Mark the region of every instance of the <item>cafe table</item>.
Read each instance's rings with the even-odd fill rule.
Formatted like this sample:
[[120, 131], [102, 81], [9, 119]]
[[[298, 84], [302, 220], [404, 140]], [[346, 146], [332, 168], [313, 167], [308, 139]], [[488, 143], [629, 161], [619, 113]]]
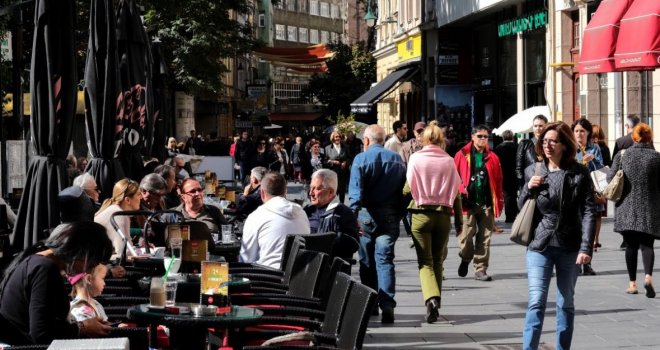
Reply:
[[[259, 322], [263, 315], [261, 310], [254, 308], [239, 306], [232, 306], [220, 308], [218, 314], [211, 316], [195, 316], [191, 313], [176, 314], [165, 311], [171, 309], [155, 309], [146, 304], [142, 304], [128, 308], [127, 317], [139, 325], [150, 325], [152, 337], [150, 342], [155, 343], [156, 326], [161, 325], [167, 326], [170, 330], [170, 348], [175, 349], [206, 349], [208, 329], [212, 328], [218, 331], [253, 325]], [[190, 309], [197, 304], [177, 303], [176, 306]]]

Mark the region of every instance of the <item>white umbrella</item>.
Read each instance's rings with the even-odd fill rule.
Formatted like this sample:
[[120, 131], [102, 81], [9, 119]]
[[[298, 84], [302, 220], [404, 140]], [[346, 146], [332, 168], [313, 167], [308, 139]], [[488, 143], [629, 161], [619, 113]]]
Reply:
[[493, 134], [500, 136], [504, 131], [509, 130], [515, 133], [526, 133], [532, 131], [533, 119], [538, 115], [544, 115], [550, 122], [552, 119], [549, 107], [547, 106], [534, 106], [517, 113], [508, 119], [497, 128], [493, 129]]

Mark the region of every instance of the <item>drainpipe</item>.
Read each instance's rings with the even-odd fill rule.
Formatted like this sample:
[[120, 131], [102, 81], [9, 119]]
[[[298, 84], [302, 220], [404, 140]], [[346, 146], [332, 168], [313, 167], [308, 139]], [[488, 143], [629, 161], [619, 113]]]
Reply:
[[[555, 35], [556, 31], [555, 24], [555, 6], [554, 1], [548, 1], [548, 27], [550, 31], [550, 34], [547, 38], [546, 44], [550, 47], [549, 53], [550, 59], [545, 62], [555, 62], [556, 54]], [[556, 99], [556, 72], [552, 67], [548, 66], [547, 72], [552, 76], [545, 80], [551, 85], [546, 87], [546, 92], [550, 91], [550, 96], [546, 96], [546, 100], [549, 107], [552, 120], [557, 120], [558, 115], [557, 112], [558, 108]]]

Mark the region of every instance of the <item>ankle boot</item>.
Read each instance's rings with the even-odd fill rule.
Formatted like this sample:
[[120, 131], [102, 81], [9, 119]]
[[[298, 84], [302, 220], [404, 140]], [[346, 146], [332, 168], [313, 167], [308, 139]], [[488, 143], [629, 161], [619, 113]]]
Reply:
[[440, 298], [434, 297], [430, 298], [426, 301], [426, 318], [425, 318], [427, 323], [431, 323], [436, 322], [439, 316], [439, 312], [438, 310], [440, 306], [439, 299]]

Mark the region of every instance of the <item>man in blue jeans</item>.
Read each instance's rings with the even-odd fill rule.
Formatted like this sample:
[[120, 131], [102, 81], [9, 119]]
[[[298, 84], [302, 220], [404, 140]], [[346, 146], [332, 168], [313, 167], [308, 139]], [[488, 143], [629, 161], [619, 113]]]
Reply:
[[406, 169], [402, 159], [397, 153], [387, 150], [383, 146], [385, 135], [384, 129], [377, 125], [371, 125], [366, 128], [363, 136], [364, 152], [358, 154], [354, 159], [350, 175], [349, 192], [349, 206], [356, 214], [360, 228], [360, 245], [359, 249], [360, 265], [359, 273], [362, 283], [378, 291], [379, 305], [382, 311], [381, 323], [390, 323], [394, 322], [395, 292], [394, 247], [399, 234], [399, 223], [402, 211], [402, 191], [405, 181]]

